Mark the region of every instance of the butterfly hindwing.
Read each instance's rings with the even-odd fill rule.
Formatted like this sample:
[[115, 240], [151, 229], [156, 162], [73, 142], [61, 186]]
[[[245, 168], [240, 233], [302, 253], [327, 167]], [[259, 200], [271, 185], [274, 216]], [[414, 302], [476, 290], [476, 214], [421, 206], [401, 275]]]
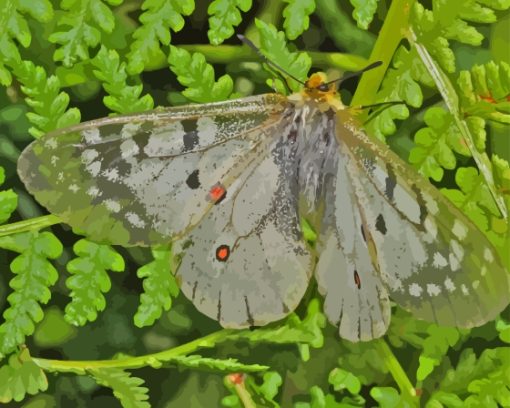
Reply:
[[248, 163], [263, 152], [268, 142], [263, 140], [269, 136], [259, 128], [268, 128], [281, 120], [282, 100], [275, 94], [233, 101], [168, 109], [130, 116], [106, 118], [48, 134], [28, 147], [20, 158], [18, 166], [20, 176], [31, 193], [54, 214], [70, 225], [78, 227], [94, 241], [124, 245], [147, 245], [164, 243], [184, 234], [199, 221], [219, 197], [214, 194], [234, 181]]
[[375, 141], [369, 140], [365, 134], [357, 129], [347, 113], [342, 113], [337, 124], [337, 132], [346, 162], [346, 168], [351, 173], [359, 211], [364, 214], [363, 226], [366, 231], [367, 241], [372, 243], [374, 250], [370, 255], [388, 289], [392, 299], [419, 318], [447, 325], [470, 327], [479, 325], [495, 317], [508, 302], [510, 292], [508, 275], [489, 241], [472, 223], [426, 180], [421, 177], [386, 147]]
[[187, 248], [177, 272], [184, 293], [201, 312], [217, 320], [225, 327], [237, 328], [265, 324], [282, 318], [296, 308], [306, 289], [313, 267], [313, 258], [302, 238], [297, 209], [297, 196], [294, 169], [287, 147], [284, 143], [290, 124], [285, 122], [271, 132], [283, 136], [271, 149], [271, 153], [260, 157], [259, 161], [249, 166], [227, 192], [225, 200], [215, 205], [202, 222], [196, 227], [187, 240]]

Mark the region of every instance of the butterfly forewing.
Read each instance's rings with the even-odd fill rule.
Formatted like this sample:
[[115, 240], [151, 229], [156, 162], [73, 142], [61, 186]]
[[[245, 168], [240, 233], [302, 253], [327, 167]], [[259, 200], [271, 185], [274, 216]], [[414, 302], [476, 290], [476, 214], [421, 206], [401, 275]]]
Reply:
[[214, 193], [227, 188], [254, 158], [266, 152], [268, 134], [263, 131], [282, 119], [283, 99], [276, 95], [266, 95], [234, 101], [169, 109], [128, 116], [103, 119], [49, 134], [29, 146], [23, 153], [18, 163], [20, 177], [38, 201], [71, 226], [79, 228], [94, 241], [125, 245], [149, 245], [167, 242], [188, 232], [191, 227], [197, 224], [218, 198]]
[[360, 130], [346, 112], [340, 112], [337, 124], [337, 134], [340, 140], [341, 157], [345, 158], [346, 169], [350, 174], [358, 205], [358, 211], [363, 214], [363, 226], [368, 243], [373, 243], [375, 251], [370, 252], [371, 259], [387, 286], [392, 299], [418, 317], [441, 324], [471, 327], [479, 325], [495, 317], [509, 302], [509, 276], [487, 238], [458, 210], [428, 182], [379, 142], [371, 140]]

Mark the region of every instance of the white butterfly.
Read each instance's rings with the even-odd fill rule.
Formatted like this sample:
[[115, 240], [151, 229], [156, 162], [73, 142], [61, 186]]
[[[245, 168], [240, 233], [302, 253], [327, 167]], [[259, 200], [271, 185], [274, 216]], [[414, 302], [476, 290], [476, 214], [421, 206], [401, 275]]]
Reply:
[[[363, 134], [339, 99], [333, 85], [328, 85], [319, 74], [312, 75], [301, 92], [286, 97], [275, 93], [217, 103], [180, 107], [126, 116], [106, 118], [55, 131], [32, 143], [19, 158], [18, 175], [39, 202], [71, 226], [80, 228], [91, 240], [125, 246], [162, 244], [178, 240], [187, 248], [177, 273], [183, 292], [199, 310], [227, 327], [237, 328], [265, 324], [283, 318], [298, 306], [313, 273], [325, 298], [325, 313], [344, 338], [354, 341], [372, 339], [384, 335], [390, 320], [390, 297], [417, 317], [447, 325], [474, 327], [494, 318], [509, 302], [509, 277], [486, 237], [437, 190], [385, 146]], [[314, 254], [303, 240], [299, 216], [310, 219], [319, 234]]]

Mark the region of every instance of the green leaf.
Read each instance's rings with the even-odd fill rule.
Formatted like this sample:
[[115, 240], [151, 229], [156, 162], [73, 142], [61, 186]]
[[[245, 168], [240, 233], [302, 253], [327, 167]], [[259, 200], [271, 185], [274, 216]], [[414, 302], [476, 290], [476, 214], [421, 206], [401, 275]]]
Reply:
[[300, 35], [309, 28], [309, 15], [315, 11], [315, 0], [283, 0], [288, 4], [283, 11], [284, 23], [283, 25], [288, 38], [292, 40], [296, 39]]
[[69, 99], [68, 93], [60, 92], [60, 83], [57, 77], [53, 75], [48, 78], [45, 71], [42, 67], [34, 65], [31, 61], [21, 61], [20, 63], [13, 66], [13, 72], [15, 76], [21, 84], [21, 89], [26, 96], [25, 101], [33, 110], [33, 112], [28, 112], [27, 117], [34, 126], [29, 129], [29, 133], [33, 136], [37, 138], [50, 131], [61, 127], [65, 127], [80, 122], [80, 113], [78, 109], [74, 108], [68, 109]]
[[346, 389], [352, 394], [358, 394], [361, 389], [361, 383], [359, 379], [354, 375], [350, 372], [341, 368], [334, 368], [330, 373], [328, 378], [328, 382], [332, 385], [335, 391], [341, 391]]
[[234, 27], [238, 26], [241, 23], [242, 19], [240, 11], [247, 12], [252, 8], [252, 0], [213, 0], [210, 4], [207, 10], [209, 16], [209, 24], [208, 37], [211, 44], [218, 45], [222, 43], [226, 39], [230, 37], [234, 34]]
[[8, 403], [13, 400], [18, 402], [24, 399], [27, 394], [34, 395], [42, 391], [46, 391], [48, 387], [47, 379], [42, 369], [36, 364], [32, 360], [27, 348], [24, 348], [20, 353], [11, 355], [7, 364], [0, 367], [0, 403]]
[[[49, 41], [62, 45], [55, 50], [54, 57], [54, 61], [62, 61], [65, 66], [72, 66], [75, 62], [89, 60], [89, 48], [97, 46], [101, 40], [101, 31], [108, 34], [112, 32], [114, 28], [114, 16], [109, 6], [102, 0], [62, 0], [61, 7], [65, 10], [58, 19], [59, 28], [64, 31], [55, 32], [50, 35]], [[116, 5], [121, 3], [121, 1], [115, 0], [106, 0], [107, 4]]]
[[[0, 223], [3, 223], [9, 219], [12, 213], [17, 207], [18, 199], [17, 194], [11, 189], [8, 190], [0, 191]], [[5, 171], [3, 167], [0, 167], [0, 185], [4, 183], [5, 177]]]
[[397, 50], [392, 62], [393, 67], [388, 69], [383, 81], [375, 99], [375, 103], [402, 101], [406, 104], [391, 106], [385, 109], [366, 125], [366, 128], [370, 134], [381, 140], [385, 140], [385, 137], [395, 133], [397, 128], [394, 120], [403, 120], [409, 118], [409, 110], [406, 105], [417, 108], [421, 106], [423, 102], [423, 96], [420, 84], [427, 86], [433, 85], [432, 79], [419, 59], [415, 49], [409, 50], [401, 45]]
[[190, 16], [195, 7], [194, 0], [145, 0], [142, 6], [143, 13], [140, 17], [141, 26], [137, 28], [133, 35], [134, 40], [131, 44], [128, 56], [128, 72], [132, 74], [139, 73], [146, 67], [154, 66], [163, 62], [165, 58], [164, 54], [160, 48], [160, 44], [169, 45], [171, 40], [170, 28], [175, 32], [180, 31], [184, 25], [184, 20], [183, 16]]
[[21, 253], [11, 263], [10, 268], [15, 275], [8, 284], [14, 291], [6, 298], [10, 305], [2, 314], [5, 320], [0, 327], [0, 356], [10, 353], [19, 345], [25, 341], [25, 336], [31, 335], [35, 328], [34, 324], [42, 320], [43, 312], [40, 303], [45, 304], [51, 299], [51, 293], [48, 288], [56, 282], [59, 275], [48, 259], [57, 259], [62, 253], [62, 243], [50, 232], [37, 233], [32, 232], [0, 237], [0, 247]]
[[228, 99], [233, 90], [233, 83], [232, 78], [228, 75], [223, 75], [216, 81], [213, 67], [207, 63], [203, 54], [197, 52], [192, 54], [183, 49], [171, 46], [168, 61], [170, 65], [170, 69], [177, 75], [177, 79], [186, 89], [181, 93], [193, 102], [210, 102]]
[[397, 390], [391, 387], [373, 387], [370, 391], [370, 395], [379, 403], [381, 408], [394, 408], [407, 406], [403, 404], [402, 399]]
[[372, 21], [376, 11], [377, 10], [378, 0], [350, 0], [350, 3], [354, 6], [353, 16], [357, 23], [358, 27], [367, 30], [369, 26]]
[[97, 312], [104, 310], [106, 303], [103, 293], [107, 293], [111, 287], [111, 282], [106, 270], [110, 270], [116, 272], [120, 272], [124, 270], [124, 261], [121, 255], [117, 253], [114, 249], [107, 245], [96, 244], [85, 239], [80, 239], [73, 247], [74, 252], [78, 257], [69, 261], [66, 267], [68, 271], [72, 276], [66, 280], [66, 285], [71, 291], [71, 302], [65, 307], [65, 317], [68, 322], [74, 325], [83, 325], [88, 321], [94, 321], [97, 317]]
[[89, 372], [94, 378], [98, 384], [112, 389], [114, 395], [119, 401], [123, 408], [150, 408], [148, 390], [149, 389], [143, 386], [144, 380], [140, 378], [132, 376], [131, 373], [123, 370], [110, 368], [102, 368], [98, 369], [89, 370]]
[[137, 270], [137, 276], [140, 278], [145, 278], [143, 284], [144, 292], [140, 297], [140, 304], [134, 318], [135, 325], [139, 327], [150, 326], [161, 316], [162, 312], [170, 310], [172, 303], [172, 298], [175, 298], [180, 291], [173, 273], [174, 266], [172, 252], [167, 249], [153, 249], [152, 252], [155, 260]]
[[490, 23], [496, 21], [496, 15], [492, 9], [508, 9], [510, 5], [492, 2], [476, 0], [469, 0], [461, 2], [443, 1], [432, 1], [432, 10], [425, 9], [419, 2], [415, 2], [412, 12], [411, 21], [419, 42], [425, 44], [430, 53], [444, 70], [450, 73], [455, 72], [455, 56], [449, 45], [449, 40], [454, 40], [461, 43], [476, 46], [480, 45], [484, 37], [476, 28], [468, 23]]
[[431, 397], [431, 401], [437, 400], [440, 401], [445, 398], [445, 392], [448, 396], [453, 394], [463, 399], [462, 407], [466, 406], [479, 407], [488, 407], [507, 406], [510, 402], [510, 376], [508, 376], [508, 367], [510, 367], [510, 355], [508, 346], [498, 348], [484, 350], [478, 358], [476, 356], [472, 349], [466, 349], [462, 351], [457, 366], [447, 371], [444, 377], [436, 388], [441, 393], [433, 393]]
[[496, 323], [496, 328], [499, 334], [499, 338], [504, 342], [506, 343], [510, 343], [510, 324], [506, 323], [502, 318], [499, 318]]
[[461, 190], [451, 189], [441, 189], [442, 192], [459, 208], [483, 231], [487, 231], [489, 227], [489, 215], [499, 215], [499, 212], [493, 200], [488, 187], [483, 177], [479, 175], [477, 169], [470, 167], [466, 168], [462, 167], [456, 170], [455, 181]]
[[101, 81], [104, 89], [109, 95], [103, 98], [104, 104], [111, 110], [118, 113], [125, 114], [144, 111], [152, 109], [154, 105], [153, 99], [149, 93], [140, 98], [144, 86], [140, 84], [132, 86], [127, 85], [127, 80], [126, 67], [124, 62], [121, 63], [118, 53], [114, 50], [108, 50], [102, 45], [100, 50], [94, 59], [91, 60], [93, 66], [98, 69], [93, 71], [95, 76]]
[[457, 127], [452, 114], [440, 107], [431, 107], [425, 112], [424, 121], [427, 127], [421, 129], [416, 133], [415, 138], [416, 147], [411, 150], [409, 158], [409, 162], [414, 165], [421, 174], [436, 181], [440, 181], [443, 176], [443, 168], [448, 169], [454, 169], [457, 165], [457, 161], [454, 152], [466, 156], [470, 156], [470, 152], [461, 135]]
[[419, 357], [419, 366], [417, 372], [417, 380], [422, 381], [427, 378], [436, 366], [439, 366], [443, 359], [446, 355], [450, 347], [456, 345], [460, 338], [458, 329], [451, 327], [444, 327], [431, 324], [427, 331], [428, 336], [424, 340], [422, 345], [423, 350]]
[[[304, 82], [308, 76], [308, 72], [311, 66], [311, 58], [304, 52], [290, 52], [285, 41], [285, 34], [276, 30], [273, 25], [264, 23], [263, 21], [256, 19], [255, 23], [260, 35], [260, 47], [261, 51], [269, 60], [274, 61], [286, 72]], [[299, 90], [303, 85], [288, 77], [288, 83], [291, 89], [295, 91]], [[280, 83], [276, 87], [284, 93], [283, 84]]]
[[476, 65], [469, 71], [461, 71], [457, 82], [460, 100], [462, 108], [466, 115], [477, 118], [485, 125], [484, 120], [490, 120], [501, 123], [510, 124], [510, 104], [508, 100], [510, 93], [510, 65], [504, 62], [496, 63], [492, 61], [484, 65]]

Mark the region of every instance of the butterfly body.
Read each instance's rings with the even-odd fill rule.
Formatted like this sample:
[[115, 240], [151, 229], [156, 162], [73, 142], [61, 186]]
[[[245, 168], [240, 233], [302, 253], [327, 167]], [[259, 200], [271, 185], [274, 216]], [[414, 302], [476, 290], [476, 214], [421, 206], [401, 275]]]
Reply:
[[[28, 147], [20, 157], [18, 171], [29, 191], [49, 210], [96, 241], [122, 245], [151, 245], [178, 241], [186, 247], [177, 275], [183, 292], [199, 310], [227, 327], [247, 327], [279, 320], [297, 307], [312, 275], [316, 277], [328, 319], [339, 327], [340, 336], [353, 341], [366, 340], [384, 335], [390, 320], [390, 297], [418, 317], [444, 324], [471, 327], [495, 317], [509, 302], [509, 277], [486, 237], [440, 193], [384, 145], [367, 137], [321, 76], [313, 74], [301, 92], [288, 96], [271, 94], [212, 104], [191, 106], [98, 120], [48, 134]], [[318, 235], [316, 250], [319, 262], [303, 239], [300, 216], [312, 219]]]

